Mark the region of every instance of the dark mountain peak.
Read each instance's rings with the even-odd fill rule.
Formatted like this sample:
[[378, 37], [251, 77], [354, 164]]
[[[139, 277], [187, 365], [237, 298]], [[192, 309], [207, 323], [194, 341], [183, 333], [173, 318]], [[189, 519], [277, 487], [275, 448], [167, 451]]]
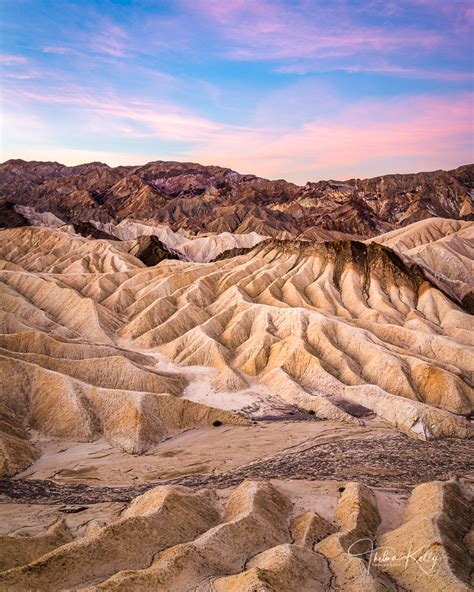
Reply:
[[12, 160], [0, 165], [0, 197], [10, 202], [49, 211], [70, 222], [131, 218], [166, 223], [174, 230], [183, 229], [194, 234], [205, 232], [224, 232], [244, 233], [254, 231], [277, 238], [311, 236], [311, 228], [317, 228], [368, 237], [433, 216], [457, 219], [472, 219], [473, 211], [474, 165], [464, 165], [453, 170], [387, 175], [367, 179], [323, 180], [299, 186], [284, 180], [270, 180], [251, 175], [244, 175], [227, 168], [184, 162], [153, 161], [142, 166], [114, 167], [98, 162], [70, 167], [58, 163]]

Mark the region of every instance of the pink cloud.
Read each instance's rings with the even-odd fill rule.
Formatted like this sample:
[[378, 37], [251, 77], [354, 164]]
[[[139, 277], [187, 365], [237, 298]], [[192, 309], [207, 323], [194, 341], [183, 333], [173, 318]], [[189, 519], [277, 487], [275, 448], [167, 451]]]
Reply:
[[[468, 122], [472, 120], [472, 103], [473, 97], [471, 93], [449, 98], [423, 96], [412, 99], [404, 99], [364, 101], [328, 118], [310, 121], [296, 129], [233, 131], [214, 136], [211, 142], [194, 147], [188, 154], [190, 159], [208, 163], [217, 163], [244, 171], [271, 177], [283, 177], [302, 182], [317, 177], [323, 171], [334, 171], [334, 177], [341, 170], [362, 170], [367, 161], [402, 160], [407, 164], [408, 173], [412, 159], [429, 162], [438, 162], [446, 168], [446, 160], [457, 159], [458, 164], [474, 159], [472, 143], [473, 131]], [[380, 170], [374, 169], [371, 174], [378, 174]]]
[[331, 5], [295, 4], [291, 9], [279, 2], [243, 0], [231, 3], [222, 2], [218, 0], [184, 0], [191, 10], [197, 10], [218, 25], [219, 33], [234, 43], [229, 50], [231, 57], [242, 59], [278, 59], [313, 58], [346, 56], [374, 50], [381, 53], [387, 53], [410, 46], [418, 51], [432, 48], [440, 42], [440, 35], [411, 28], [404, 28], [365, 26], [348, 19], [351, 12], [337, 2]]
[[97, 55], [94, 57], [102, 56], [110, 58], [121, 58], [126, 56], [131, 52], [129, 32], [109, 19], [97, 17], [90, 28], [83, 30], [72, 29], [68, 31], [68, 38], [66, 43], [55, 45], [48, 45], [42, 48], [42, 52], [46, 54], [61, 55], [71, 55], [86, 59], [90, 59], [90, 53]]
[[274, 70], [280, 73], [298, 74], [337, 72], [358, 73], [375, 73], [393, 75], [404, 77], [428, 80], [457, 81], [469, 81], [474, 79], [474, 73], [466, 71], [440, 70], [431, 70], [420, 68], [408, 68], [400, 66], [387, 64], [388, 65], [358, 66], [343, 66], [328, 68], [311, 66], [311, 64], [294, 63], [289, 65], [279, 66]]
[[97, 32], [92, 34], [88, 39], [87, 43], [89, 48], [95, 52], [113, 57], [125, 57], [127, 50], [128, 33], [123, 28], [109, 21], [103, 21], [99, 23]]
[[56, 46], [47, 46], [42, 49], [43, 53], [59, 55], [65, 55], [73, 53], [75, 53], [74, 50], [68, 47]]
[[199, 142], [223, 129], [222, 125], [211, 120], [197, 115], [177, 104], [161, 101], [154, 102], [129, 98], [125, 99], [104, 95], [99, 99], [82, 88], [71, 87], [58, 90], [54, 93], [31, 89], [17, 88], [4, 91], [4, 103], [14, 110], [21, 108], [26, 112], [32, 112], [38, 104], [65, 106], [73, 110], [78, 118], [95, 133], [104, 132], [129, 138], [164, 138], [176, 141]]
[[8, 66], [12, 66], [21, 64], [25, 64], [27, 61], [25, 57], [24, 56], [9, 54], [4, 54], [0, 55], [0, 64], [3, 65]]
[[27, 80], [37, 78], [39, 78], [41, 74], [37, 69], [33, 68], [27, 58], [20, 55], [4, 54], [0, 56], [0, 65], [5, 67], [1, 75], [4, 80]]
[[[384, 165], [389, 169], [385, 172], [411, 172], [415, 166], [423, 168], [447, 168], [473, 160], [472, 92], [448, 96], [424, 96], [373, 99], [347, 105], [342, 97], [328, 95], [324, 104], [324, 89], [301, 86], [287, 89], [288, 96], [280, 92], [256, 107], [254, 120], [245, 126], [230, 125], [201, 116], [176, 103], [126, 98], [103, 94], [99, 97], [79, 87], [64, 87], [49, 93], [19, 86], [5, 91], [4, 111], [11, 121], [22, 121], [24, 115], [33, 114], [43, 126], [43, 135], [51, 146], [55, 138], [64, 135], [64, 118], [68, 117], [74, 124], [74, 132], [79, 128], [87, 133], [92, 147], [98, 137], [113, 139], [168, 140], [181, 143], [175, 152], [169, 152], [164, 158], [182, 158], [207, 164], [216, 164], [272, 178], [285, 178], [298, 182], [330, 177], [337, 178], [349, 171], [353, 171], [352, 176], [364, 176], [380, 174]], [[287, 100], [296, 93], [300, 94], [302, 103], [315, 96], [320, 109], [301, 111], [301, 117], [295, 118]], [[13, 124], [8, 126], [11, 135], [28, 147], [32, 132], [22, 126], [19, 130]], [[43, 113], [43, 105], [63, 106], [61, 122]], [[114, 164], [120, 161], [120, 147], [114, 155]], [[124, 151], [122, 163], [126, 164], [129, 154]], [[278, 110], [272, 113], [271, 107], [276, 101]], [[161, 156], [151, 154], [149, 160]], [[300, 111], [297, 102], [293, 107]]]

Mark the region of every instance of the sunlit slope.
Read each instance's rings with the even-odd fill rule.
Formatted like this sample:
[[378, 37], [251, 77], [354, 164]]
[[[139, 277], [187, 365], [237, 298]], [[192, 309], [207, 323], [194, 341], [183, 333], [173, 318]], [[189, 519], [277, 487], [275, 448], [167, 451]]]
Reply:
[[[386, 515], [391, 511], [388, 504], [379, 504], [374, 490], [362, 484], [351, 482], [346, 484], [330, 516], [323, 496], [313, 495], [306, 508], [296, 508], [292, 496], [267, 481], [245, 481], [233, 489], [222, 503], [211, 489], [197, 492], [182, 487], [164, 486], [154, 488], [133, 500], [119, 516], [105, 524], [96, 524], [74, 538], [63, 523], [57, 523], [45, 535], [0, 537], [3, 559], [0, 574], [0, 590], [62, 590], [66, 589], [139, 591], [146, 590], [176, 591], [191, 590], [228, 592], [257, 591], [285, 592], [291, 590], [322, 592], [329, 590], [395, 592], [399, 590], [416, 590], [422, 592], [440, 589], [469, 592], [469, 548], [472, 537], [469, 494], [455, 481], [424, 483], [415, 488], [405, 506], [400, 526], [387, 526]], [[383, 556], [371, 553], [377, 546], [404, 560], [383, 561]]]
[[[472, 436], [468, 419], [473, 407], [472, 372], [474, 367], [472, 317], [426, 279], [420, 267], [405, 264], [392, 250], [380, 245], [346, 241], [319, 243], [269, 240], [239, 254], [203, 264], [168, 259], [150, 268], [111, 241], [89, 241], [55, 230], [25, 227], [0, 233], [2, 322], [1, 349], [4, 471], [13, 472], [35, 458], [34, 447], [28, 443], [28, 427], [51, 437], [91, 440], [102, 435], [130, 452], [141, 452], [168, 433], [196, 422], [246, 422], [236, 414], [204, 406], [185, 398], [190, 371], [175, 366], [209, 368], [209, 388], [218, 395], [261, 385], [270, 398], [313, 410], [317, 416], [351, 422], [358, 420], [336, 403], [341, 399], [359, 403], [412, 437]], [[157, 366], [156, 351], [175, 364], [169, 372]]]
[[431, 218], [413, 224], [407, 227], [381, 235], [367, 242], [376, 242], [391, 248], [421, 265], [435, 283], [450, 293], [472, 312], [474, 308], [474, 275], [473, 271], [474, 251], [474, 223], [470, 222], [440, 218]]

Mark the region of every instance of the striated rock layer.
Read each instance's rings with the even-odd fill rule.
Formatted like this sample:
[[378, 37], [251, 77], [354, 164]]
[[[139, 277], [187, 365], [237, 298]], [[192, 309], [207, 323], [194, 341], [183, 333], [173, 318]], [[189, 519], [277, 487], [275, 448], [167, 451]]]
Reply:
[[440, 218], [431, 218], [413, 224], [406, 228], [386, 233], [372, 239], [367, 242], [376, 242], [391, 248], [400, 254], [406, 259], [414, 261], [424, 269], [430, 280], [447, 292], [464, 307], [474, 313], [474, 276], [473, 271], [474, 249], [474, 223]]
[[388, 521], [389, 506], [379, 507], [380, 493], [353, 481], [343, 486], [333, 513], [321, 496], [312, 496], [301, 514], [301, 502], [278, 485], [263, 481], [244, 481], [223, 499], [210, 490], [195, 492], [180, 486], [157, 487], [136, 498], [116, 517], [72, 537], [63, 524], [57, 524], [45, 536], [0, 536], [0, 546], [5, 553], [0, 574], [0, 590], [121, 590], [128, 591], [158, 590], [175, 591], [190, 590], [230, 592], [255, 591], [286, 592], [290, 590], [321, 592], [331, 591], [358, 592], [365, 590], [381, 592], [411, 590], [418, 592], [437, 590], [468, 592], [473, 563], [469, 543], [472, 532], [471, 494], [456, 481], [424, 483], [414, 489], [400, 518]]
[[175, 231], [183, 229], [193, 234], [226, 232], [244, 234], [252, 232], [281, 239], [295, 237], [311, 240], [322, 230], [361, 235], [366, 238], [433, 216], [469, 220], [473, 215], [472, 190], [474, 186], [474, 166], [467, 165], [451, 171], [438, 171], [405, 175], [391, 175], [362, 180], [308, 182], [303, 188], [283, 180], [271, 181], [251, 175], [243, 175], [226, 168], [188, 163], [156, 161], [143, 166], [112, 168], [102, 163], [90, 163], [69, 168], [58, 163], [11, 160], [0, 165], [0, 194], [10, 205], [23, 207], [20, 213], [37, 223], [39, 214], [28, 214], [28, 208], [49, 213], [69, 223], [96, 221], [102, 223], [118, 222], [127, 218], [152, 221], [169, 227]]
[[[0, 338], [2, 438], [2, 471], [11, 474], [28, 465], [38, 453], [28, 438], [29, 428], [44, 436], [91, 442], [102, 435], [131, 454], [143, 452], [169, 434], [192, 425], [216, 422], [245, 423], [249, 418], [287, 403], [312, 412], [319, 418], [358, 424], [360, 405], [411, 437], [427, 439], [451, 436], [472, 437], [473, 388], [472, 317], [430, 281], [421, 266], [402, 260], [387, 246], [349, 241], [320, 243], [268, 240], [251, 249], [225, 255], [210, 264], [164, 259], [156, 266], [146, 267], [127, 242], [90, 240], [47, 228], [24, 227], [0, 233], [2, 325]], [[245, 411], [251, 399], [253, 412]]]

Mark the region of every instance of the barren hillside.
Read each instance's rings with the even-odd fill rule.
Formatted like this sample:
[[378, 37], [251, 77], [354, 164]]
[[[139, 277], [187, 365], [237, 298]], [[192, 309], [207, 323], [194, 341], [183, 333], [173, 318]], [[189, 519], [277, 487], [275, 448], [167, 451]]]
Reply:
[[[471, 219], [472, 166], [445, 172], [310, 184], [304, 187], [242, 175], [217, 167], [157, 162], [141, 167], [110, 168], [97, 162], [72, 168], [54, 163], [8, 162], [1, 166], [2, 229], [0, 233], [0, 557], [0, 590], [111, 590], [340, 591], [469, 590], [473, 552], [472, 505], [474, 470], [472, 459], [474, 387], [473, 293], [474, 223]], [[411, 544], [419, 555], [405, 567], [374, 554], [376, 546], [406, 552]], [[429, 549], [432, 567], [420, 570]]]

